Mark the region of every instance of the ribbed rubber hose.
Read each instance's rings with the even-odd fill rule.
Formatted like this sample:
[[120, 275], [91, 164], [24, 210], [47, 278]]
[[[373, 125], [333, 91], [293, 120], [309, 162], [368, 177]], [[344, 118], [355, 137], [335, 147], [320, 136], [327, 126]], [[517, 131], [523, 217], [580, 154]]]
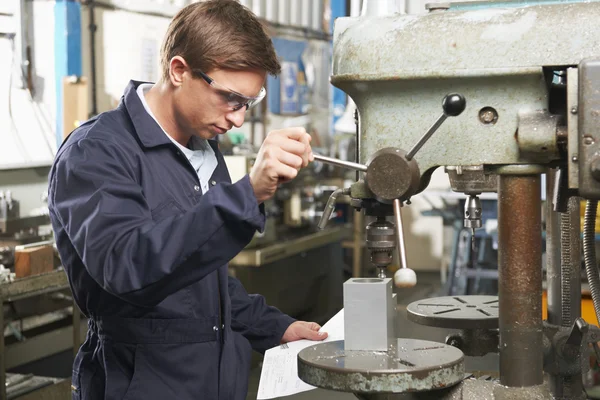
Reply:
[[592, 297], [594, 309], [597, 318], [600, 322], [600, 277], [596, 263], [595, 238], [595, 227], [597, 206], [598, 202], [595, 200], [587, 200], [584, 221], [583, 244], [583, 248], [586, 274]]

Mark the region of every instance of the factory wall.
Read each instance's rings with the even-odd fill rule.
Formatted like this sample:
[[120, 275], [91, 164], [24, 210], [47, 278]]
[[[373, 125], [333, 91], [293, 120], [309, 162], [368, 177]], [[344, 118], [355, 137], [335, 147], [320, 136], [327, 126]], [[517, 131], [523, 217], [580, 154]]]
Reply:
[[[31, 51], [33, 62], [33, 84], [36, 89], [32, 96], [21, 84], [24, 80], [21, 67], [22, 61], [19, 41], [21, 34], [20, 26], [14, 23], [15, 18], [3, 17], [0, 21], [0, 130], [0, 169], [17, 168], [31, 166], [49, 165], [56, 149], [55, 137], [52, 129], [55, 116], [54, 70], [53, 66], [54, 52], [52, 36], [54, 31], [53, 18], [53, 2], [24, 2], [28, 13], [29, 23], [24, 31], [31, 39]], [[19, 13], [17, 0], [8, 0], [4, 5], [3, 13], [14, 14]], [[15, 35], [14, 40], [5, 35]]]

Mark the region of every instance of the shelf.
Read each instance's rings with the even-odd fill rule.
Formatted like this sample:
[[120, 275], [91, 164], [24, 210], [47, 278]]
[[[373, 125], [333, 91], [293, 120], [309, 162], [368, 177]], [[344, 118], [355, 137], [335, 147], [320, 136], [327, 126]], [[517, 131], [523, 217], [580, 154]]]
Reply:
[[65, 272], [62, 268], [51, 272], [32, 276], [15, 280], [11, 282], [5, 282], [0, 284], [0, 298], [4, 301], [13, 301], [25, 298], [32, 297], [43, 294], [69, 288], [68, 280]]

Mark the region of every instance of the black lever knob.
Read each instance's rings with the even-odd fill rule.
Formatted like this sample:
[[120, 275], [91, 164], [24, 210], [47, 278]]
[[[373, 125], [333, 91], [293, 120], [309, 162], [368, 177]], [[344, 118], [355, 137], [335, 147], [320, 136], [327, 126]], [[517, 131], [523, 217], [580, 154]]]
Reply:
[[435, 132], [449, 116], [458, 116], [463, 112], [466, 106], [466, 99], [460, 94], [449, 94], [444, 97], [442, 104], [443, 108], [443, 112], [438, 119], [420, 139], [408, 152], [405, 157], [406, 159], [410, 161]]
[[465, 110], [466, 106], [466, 100], [464, 96], [456, 93], [452, 93], [445, 96], [442, 103], [443, 111], [445, 115], [450, 116], [457, 116], [461, 114]]
[[577, 318], [571, 328], [571, 331], [568, 338], [566, 342], [567, 345], [573, 345], [578, 346], [582, 343], [584, 336], [588, 333], [589, 326], [583, 318]]

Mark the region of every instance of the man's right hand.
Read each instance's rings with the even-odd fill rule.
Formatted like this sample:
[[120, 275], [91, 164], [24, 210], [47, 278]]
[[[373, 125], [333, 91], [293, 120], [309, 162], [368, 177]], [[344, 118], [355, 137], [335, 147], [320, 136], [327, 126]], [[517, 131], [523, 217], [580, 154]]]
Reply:
[[261, 203], [272, 197], [280, 183], [288, 182], [296, 177], [300, 169], [307, 166], [314, 159], [310, 144], [311, 138], [304, 128], [289, 128], [270, 132], [260, 148], [254, 164], [250, 172], [250, 181], [252, 185], [258, 202]]

